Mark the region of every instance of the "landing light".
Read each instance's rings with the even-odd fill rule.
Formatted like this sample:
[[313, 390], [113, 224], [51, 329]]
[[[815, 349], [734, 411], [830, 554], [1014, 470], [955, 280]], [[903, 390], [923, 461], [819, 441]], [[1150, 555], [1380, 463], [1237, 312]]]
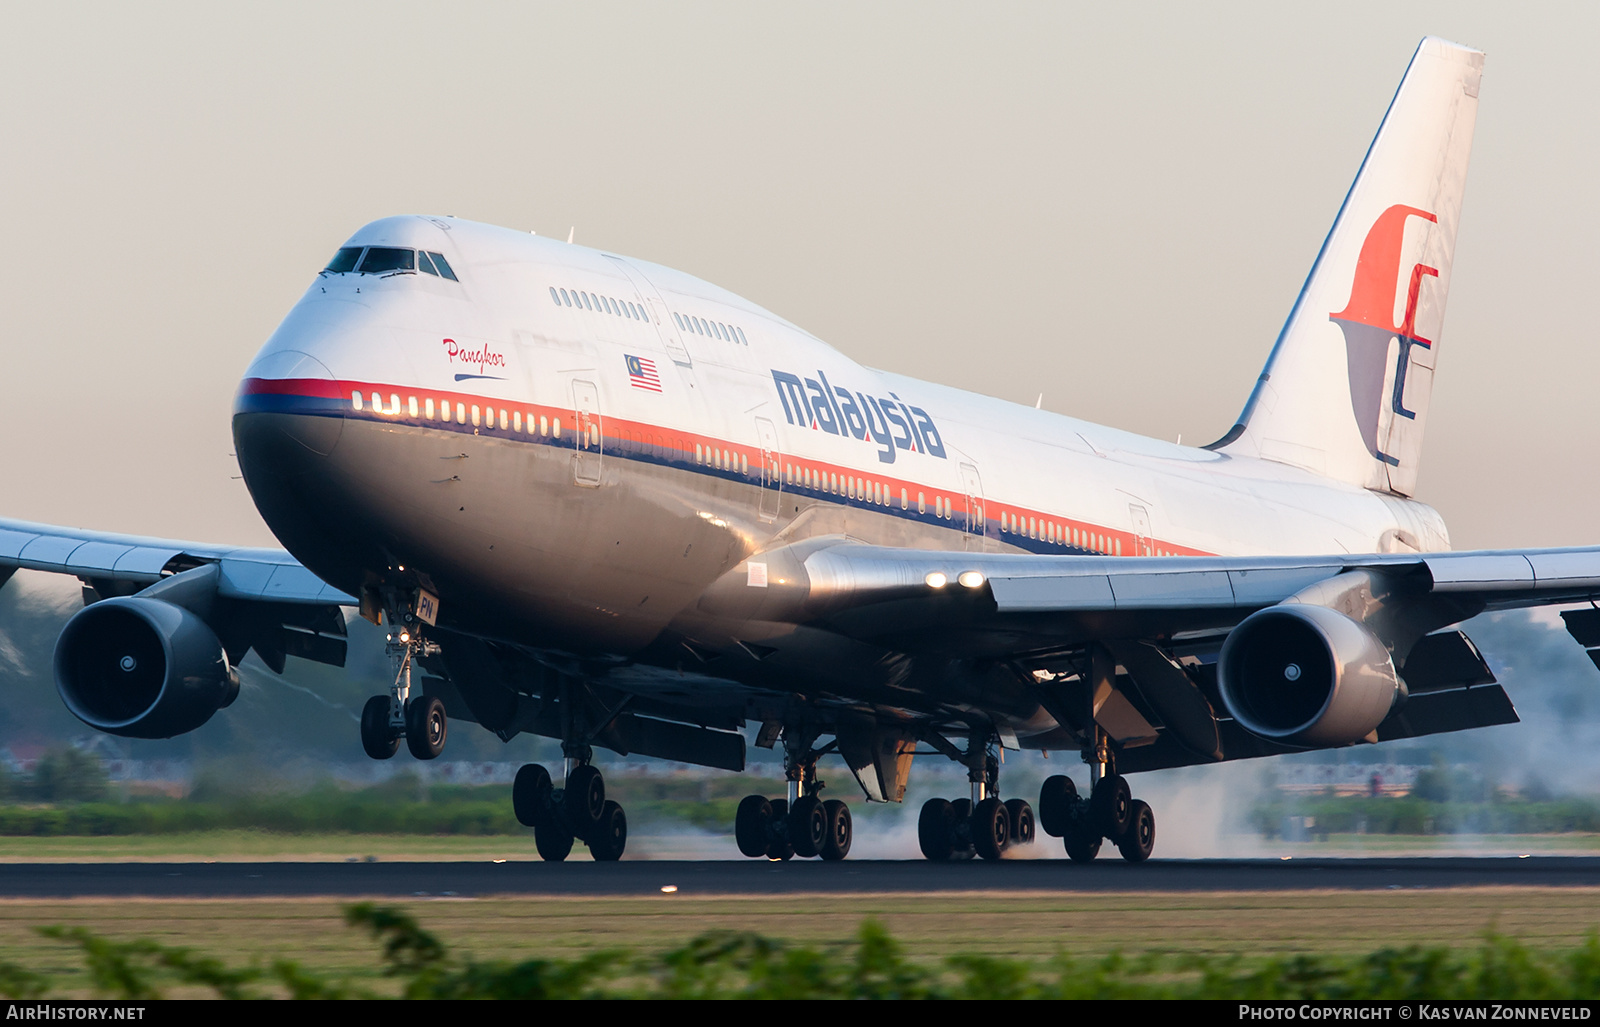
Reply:
[[948, 582], [947, 576], [941, 572], [935, 571], [929, 573], [925, 578], [925, 583], [930, 587], [936, 589], [943, 588]]
[[974, 570], [970, 570], [960, 574], [957, 581], [963, 586], [970, 589], [979, 588], [984, 582], [984, 577], [982, 573]]
[[399, 635], [401, 643], [409, 643], [410, 637], [408, 632], [403, 632]]

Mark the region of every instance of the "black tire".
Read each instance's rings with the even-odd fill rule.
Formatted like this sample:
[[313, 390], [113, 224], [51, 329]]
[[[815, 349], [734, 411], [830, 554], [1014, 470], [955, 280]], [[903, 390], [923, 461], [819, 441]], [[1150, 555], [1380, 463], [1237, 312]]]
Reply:
[[388, 696], [374, 696], [369, 698], [363, 708], [360, 723], [361, 742], [366, 755], [375, 760], [385, 760], [393, 757], [399, 749], [399, 739], [392, 734], [389, 724], [390, 700]]
[[971, 859], [974, 854], [971, 831], [971, 821], [973, 805], [970, 799], [962, 798], [951, 801], [952, 845], [952, 858], [960, 860]]
[[848, 855], [853, 841], [853, 819], [847, 804], [840, 800], [828, 800], [823, 803], [826, 837], [820, 852], [821, 859], [832, 861], [842, 860]]
[[534, 826], [536, 847], [540, 855], [545, 861], [558, 862], [564, 861], [571, 852], [575, 838], [560, 816], [549, 816]]
[[512, 797], [514, 813], [520, 824], [534, 828], [551, 814], [553, 785], [549, 772], [540, 764], [529, 764], [521, 767], [515, 776]]
[[788, 810], [788, 800], [778, 799], [771, 802], [774, 830], [766, 854], [770, 860], [787, 860], [795, 856], [795, 849], [789, 839]]
[[736, 842], [740, 852], [747, 857], [760, 857], [766, 855], [771, 842], [772, 805], [765, 796], [751, 795], [742, 799], [736, 812], [735, 827]]
[[1061, 837], [1065, 834], [1072, 815], [1072, 809], [1077, 799], [1077, 791], [1074, 782], [1064, 775], [1055, 775], [1046, 779], [1041, 788], [1038, 809], [1038, 827], [1050, 836]]
[[925, 801], [919, 816], [918, 833], [919, 846], [925, 858], [935, 862], [947, 862], [951, 860], [954, 848], [952, 804], [940, 797]]
[[588, 840], [599, 826], [606, 800], [603, 779], [599, 770], [590, 764], [583, 764], [574, 768], [566, 780], [563, 798], [564, 810], [570, 827], [577, 837]]
[[1126, 861], [1137, 864], [1146, 861], [1152, 854], [1155, 842], [1155, 821], [1151, 807], [1141, 800], [1134, 799], [1131, 804], [1131, 813], [1129, 827], [1116, 843], [1120, 853]]
[[1084, 863], [1093, 861], [1098, 854], [1102, 843], [1102, 837], [1086, 816], [1075, 816], [1069, 821], [1068, 828], [1063, 837], [1066, 853], [1073, 862]]
[[1097, 783], [1090, 797], [1090, 818], [1095, 829], [1103, 836], [1114, 841], [1120, 838], [1127, 829], [1130, 816], [1132, 797], [1126, 779], [1116, 774], [1108, 774]]
[[820, 854], [827, 839], [827, 825], [822, 801], [815, 796], [802, 796], [793, 805], [788, 812], [789, 839], [796, 855], [806, 858], [814, 857]]
[[1031, 845], [1035, 840], [1036, 827], [1033, 809], [1026, 800], [1015, 798], [1004, 802], [1009, 820], [1009, 846]]
[[627, 822], [622, 806], [611, 800], [606, 800], [603, 805], [602, 815], [595, 831], [587, 842], [592, 858], [596, 861], [617, 861], [624, 852], [627, 838]]
[[977, 855], [987, 860], [996, 860], [1000, 859], [1009, 839], [1009, 817], [1005, 805], [996, 797], [990, 797], [977, 804], [973, 811], [971, 819], [971, 834], [974, 850]]
[[443, 701], [435, 695], [409, 700], [405, 709], [405, 734], [407, 746], [412, 756], [419, 760], [432, 760], [443, 752], [447, 738], [448, 724]]

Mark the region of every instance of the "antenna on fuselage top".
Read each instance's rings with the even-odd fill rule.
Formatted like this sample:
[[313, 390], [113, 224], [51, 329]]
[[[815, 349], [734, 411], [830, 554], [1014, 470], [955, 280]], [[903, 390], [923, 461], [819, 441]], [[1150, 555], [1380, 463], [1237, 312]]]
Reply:
[[1036, 400], [1035, 409], [1042, 409], [1042, 391]]
[[567, 241], [570, 244], [572, 244], [574, 240], [575, 230], [575, 226], [569, 228], [569, 235]]

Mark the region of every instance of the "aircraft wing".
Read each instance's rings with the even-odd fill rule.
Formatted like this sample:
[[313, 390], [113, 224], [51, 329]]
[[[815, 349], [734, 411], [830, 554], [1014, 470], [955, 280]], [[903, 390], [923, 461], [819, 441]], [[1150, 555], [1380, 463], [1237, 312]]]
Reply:
[[[1063, 729], [1035, 739], [1030, 747], [1075, 748], [1096, 721], [1119, 749], [1119, 768], [1140, 770], [1414, 736], [1517, 721], [1515, 709], [1471, 640], [1451, 626], [1486, 610], [1590, 602], [1600, 596], [1600, 548], [1282, 557], [1114, 558], [893, 549], [838, 538], [805, 542], [751, 558], [706, 596], [707, 612], [743, 603], [759, 619], [802, 623], [896, 652], [1005, 666]], [[1376, 645], [1367, 662], [1390, 665], [1404, 696], [1374, 728], [1333, 743], [1301, 735], [1266, 737], [1241, 725], [1217, 676], [1219, 656], [1229, 635], [1253, 617], [1281, 617], [1290, 607], [1330, 609]], [[1600, 667], [1600, 608], [1564, 612], [1569, 630]]]
[[346, 629], [341, 607], [358, 605], [356, 600], [322, 581], [285, 551], [139, 537], [0, 519], [0, 586], [19, 568], [72, 575], [83, 581], [85, 604], [116, 597], [133, 596], [155, 585], [167, 590], [167, 600], [178, 594], [171, 587], [181, 575], [187, 577], [178, 605], [204, 607], [232, 663], [236, 665], [251, 648], [276, 672], [282, 672], [287, 654], [342, 667], [346, 657]]
[[[1173, 639], [1198, 633], [1226, 631], [1252, 612], [1290, 600], [1307, 589], [1354, 570], [1379, 574], [1408, 600], [1461, 611], [1448, 624], [1486, 610], [1581, 602], [1600, 596], [1600, 548], [1282, 557], [1105, 557], [959, 552], [877, 547], [836, 539], [827, 544], [805, 543], [755, 556], [713, 589], [703, 604], [754, 603], [763, 619], [818, 623], [865, 642], [911, 637], [955, 655], [1001, 657], [1026, 652], [1031, 642], [1046, 647], [1110, 637]], [[764, 581], [758, 598], [752, 581]]]
[[217, 594], [224, 598], [249, 601], [354, 606], [358, 601], [321, 581], [284, 550], [249, 548], [132, 536], [0, 519], [0, 583], [18, 568], [74, 575], [106, 596], [129, 594], [166, 577], [205, 564], [216, 564], [220, 570]]

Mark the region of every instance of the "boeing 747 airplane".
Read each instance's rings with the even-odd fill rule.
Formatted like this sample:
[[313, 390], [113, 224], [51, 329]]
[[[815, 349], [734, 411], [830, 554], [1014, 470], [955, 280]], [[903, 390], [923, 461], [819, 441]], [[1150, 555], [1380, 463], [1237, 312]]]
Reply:
[[20, 567], [77, 575], [86, 601], [59, 636], [53, 672], [66, 707], [93, 728], [123, 736], [160, 739], [196, 729], [237, 695], [236, 665], [251, 651], [280, 674], [289, 655], [342, 666], [347, 607], [387, 629], [394, 685], [365, 706], [359, 741], [372, 759], [438, 757], [451, 722], [474, 722], [505, 740], [527, 731], [562, 741], [562, 775], [532, 764], [517, 774], [513, 804], [545, 859], [562, 860], [580, 840], [597, 860], [622, 856], [628, 824], [592, 759], [596, 748], [740, 771], [748, 743], [782, 749], [788, 794], [744, 799], [733, 829], [747, 856], [844, 858], [852, 841], [850, 809], [817, 776], [824, 758], [841, 759], [869, 801], [902, 801], [914, 754], [942, 755], [967, 769], [971, 794], [924, 804], [918, 838], [928, 859], [992, 858], [1035, 835], [1035, 804], [1001, 792], [1002, 748], [1081, 752], [1093, 787], [1080, 797], [1067, 776], [1050, 777], [1037, 801], [1037, 824], [1082, 862], [1109, 840], [1134, 863], [1151, 856], [1156, 819], [1127, 783], [1139, 771], [1377, 742], [1516, 721], [1512, 704], [1459, 622], [1487, 609], [1590, 601], [1564, 617], [1580, 644], [1600, 648], [1600, 549], [1452, 553], [1441, 515], [1413, 497], [1451, 274], [1484, 55], [1434, 38], [1421, 43], [1237, 423], [1212, 445], [1191, 449], [861, 366], [781, 317], [695, 277], [641, 260], [449, 217], [395, 216], [362, 227], [335, 254], [244, 373], [232, 419], [239, 463], [253, 499], [284, 550], [247, 550], [0, 521], [0, 582]]

